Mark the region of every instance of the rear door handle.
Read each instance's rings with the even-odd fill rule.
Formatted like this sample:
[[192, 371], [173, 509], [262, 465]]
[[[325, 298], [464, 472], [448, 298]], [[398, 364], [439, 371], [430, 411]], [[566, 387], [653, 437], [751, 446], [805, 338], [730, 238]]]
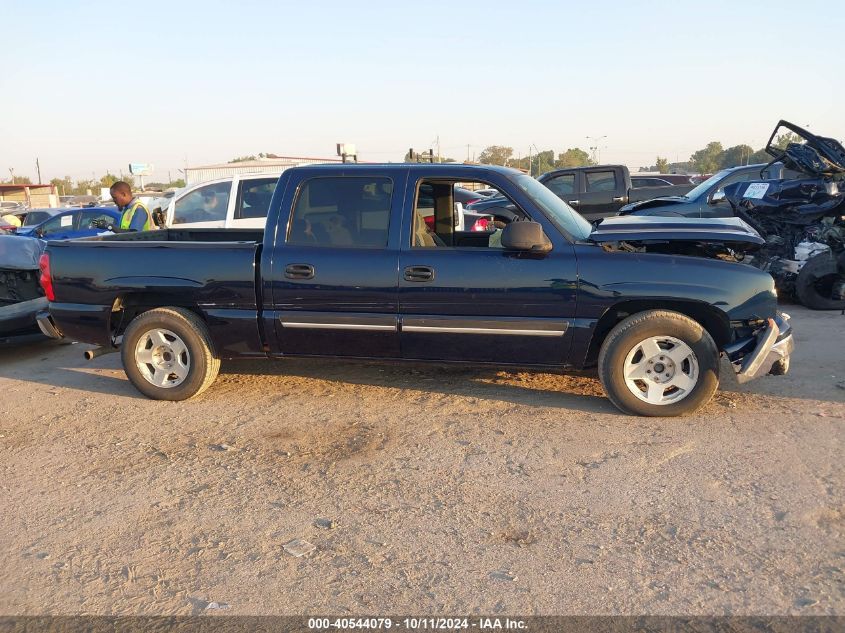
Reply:
[[435, 275], [433, 267], [425, 266], [409, 266], [404, 269], [404, 278], [406, 281], [419, 282], [424, 282], [433, 280]]
[[623, 201], [623, 197], [619, 196], [615, 197], [612, 198], [613, 202], [621, 202]]
[[579, 205], [580, 203], [581, 202], [577, 199], [573, 200], [569, 200], [568, 203], [569, 204], [575, 206]]
[[307, 264], [288, 264], [284, 270], [285, 277], [289, 279], [312, 279], [315, 275], [315, 271], [314, 266]]

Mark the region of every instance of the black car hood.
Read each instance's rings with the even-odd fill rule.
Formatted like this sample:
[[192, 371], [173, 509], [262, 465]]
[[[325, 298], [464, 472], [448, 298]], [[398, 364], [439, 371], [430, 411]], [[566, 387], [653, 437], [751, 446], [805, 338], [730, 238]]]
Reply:
[[649, 208], [663, 206], [688, 203], [689, 199], [683, 196], [664, 196], [631, 203], [624, 206], [620, 211], [621, 213], [626, 214], [636, 211]]
[[628, 242], [679, 241], [707, 242], [758, 247], [766, 242], [753, 228], [739, 218], [708, 218], [700, 219], [677, 217], [645, 216], [619, 216], [601, 219], [587, 239], [596, 243], [624, 241]]

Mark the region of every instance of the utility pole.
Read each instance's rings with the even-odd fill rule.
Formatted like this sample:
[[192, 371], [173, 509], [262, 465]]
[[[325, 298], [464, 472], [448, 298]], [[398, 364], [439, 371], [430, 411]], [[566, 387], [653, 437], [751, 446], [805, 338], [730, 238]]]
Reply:
[[40, 166], [39, 160], [40, 159], [36, 158], [36, 165], [38, 177], [38, 184], [42, 184], [42, 180]]
[[470, 162], [470, 144], [467, 144], [467, 162]]
[[589, 148], [592, 154], [591, 158], [594, 163], [598, 164], [600, 157], [600, 153], [599, 142], [608, 137], [605, 135], [596, 137], [588, 136], [586, 138], [595, 144]]

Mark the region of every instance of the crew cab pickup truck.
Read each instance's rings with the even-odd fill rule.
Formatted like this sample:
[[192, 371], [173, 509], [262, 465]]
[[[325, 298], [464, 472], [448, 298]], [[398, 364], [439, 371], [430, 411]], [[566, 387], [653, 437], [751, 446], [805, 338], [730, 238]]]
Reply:
[[628, 168], [623, 165], [603, 165], [555, 170], [541, 175], [538, 180], [550, 189], [589, 220], [615, 215], [620, 208], [632, 202], [650, 199], [659, 196], [679, 196], [685, 194], [695, 186], [691, 183], [678, 185], [646, 187], [634, 187]]
[[[474, 363], [562, 370], [596, 369], [610, 399], [622, 410], [633, 414], [671, 416], [692, 411], [708, 401], [718, 386], [720, 354], [728, 357], [741, 381], [787, 370], [793, 342], [788, 316], [778, 313], [772, 277], [758, 269], [718, 259], [718, 249], [760, 244], [763, 240], [739, 219], [685, 221], [669, 218], [610, 218], [596, 228], [535, 179], [504, 167], [443, 164], [395, 164], [391, 165], [327, 165], [292, 168], [282, 173], [272, 198], [265, 230], [172, 229], [49, 243], [41, 261], [41, 279], [50, 307], [38, 317], [44, 332], [98, 345], [89, 355], [119, 347], [126, 376], [139, 391], [154, 399], [182, 400], [203, 392], [214, 381], [221, 359], [297, 356]], [[469, 182], [494, 187], [512, 201], [517, 216], [494, 234], [455, 230], [454, 186]], [[421, 188], [434, 200], [434, 230], [426, 224], [418, 204]]]

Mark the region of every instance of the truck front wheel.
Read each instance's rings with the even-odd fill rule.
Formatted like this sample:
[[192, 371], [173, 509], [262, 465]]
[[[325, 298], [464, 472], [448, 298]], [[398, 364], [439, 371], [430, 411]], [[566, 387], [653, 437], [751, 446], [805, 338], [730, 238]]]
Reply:
[[218, 374], [220, 362], [215, 356], [207, 328], [197, 315], [185, 308], [167, 307], [154, 309], [141, 314], [132, 320], [124, 333], [121, 354], [124, 370], [131, 383], [142, 393], [151, 399], [177, 401], [190, 398], [200, 393], [210, 386]]
[[719, 377], [719, 352], [709, 333], [698, 323], [678, 312], [655, 310], [635, 314], [622, 321], [611, 330], [601, 347], [598, 362], [599, 377], [609, 398], [618, 408], [627, 413], [645, 416], [676, 416], [691, 413], [708, 402], [718, 387]]

